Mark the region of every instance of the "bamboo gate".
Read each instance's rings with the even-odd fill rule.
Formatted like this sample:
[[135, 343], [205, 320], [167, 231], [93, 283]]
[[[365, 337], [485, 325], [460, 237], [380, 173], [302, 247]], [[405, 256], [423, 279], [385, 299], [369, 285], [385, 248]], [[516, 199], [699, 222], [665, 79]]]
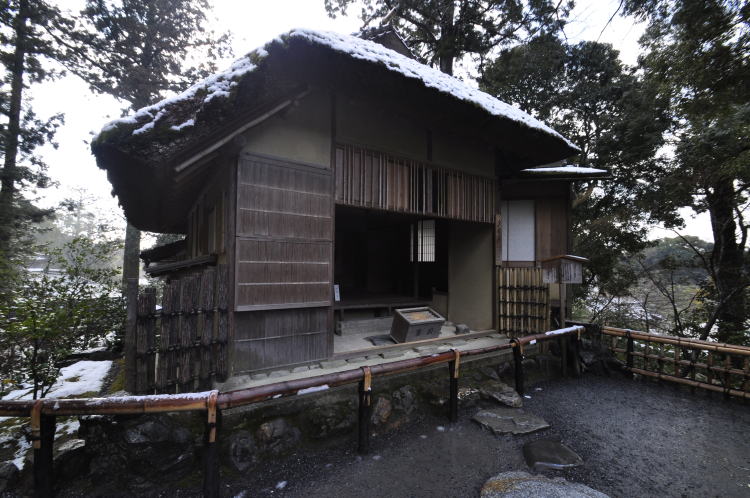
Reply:
[[539, 333], [550, 329], [549, 285], [543, 282], [543, 270], [539, 268], [507, 268], [499, 267], [497, 278], [497, 297], [498, 331], [512, 337]]
[[162, 289], [161, 306], [157, 307], [157, 289], [153, 287], [148, 288], [138, 295], [134, 342], [134, 392], [140, 394], [189, 392], [209, 388], [214, 380], [224, 381], [228, 372], [227, 348], [229, 327], [228, 318], [227, 266], [219, 265], [188, 274], [164, 284]]

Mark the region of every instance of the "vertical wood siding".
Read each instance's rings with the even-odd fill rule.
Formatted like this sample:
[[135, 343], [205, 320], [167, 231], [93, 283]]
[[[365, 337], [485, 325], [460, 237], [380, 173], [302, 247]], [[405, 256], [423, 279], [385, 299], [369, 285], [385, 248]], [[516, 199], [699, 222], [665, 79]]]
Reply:
[[242, 156], [238, 167], [236, 243], [235, 262], [236, 271], [234, 372], [238, 373], [310, 361], [327, 357], [329, 326], [328, 310], [331, 304], [331, 274], [333, 251], [333, 211], [331, 174], [329, 170], [301, 164], [252, 156]]
[[335, 148], [336, 202], [341, 204], [463, 220], [494, 223], [495, 183], [492, 179], [427, 164], [416, 160], [406, 159], [352, 145], [337, 144]]

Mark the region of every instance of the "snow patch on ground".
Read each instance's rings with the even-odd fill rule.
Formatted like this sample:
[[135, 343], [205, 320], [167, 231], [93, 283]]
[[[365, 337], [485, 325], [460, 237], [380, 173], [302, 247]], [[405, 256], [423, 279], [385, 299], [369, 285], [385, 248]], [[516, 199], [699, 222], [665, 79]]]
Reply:
[[[103, 382], [112, 365], [112, 360], [97, 361], [83, 360], [61, 369], [58, 379], [46, 397], [51, 398], [61, 398], [81, 395], [90, 392], [99, 392], [102, 388]], [[34, 396], [31, 386], [26, 385], [20, 389], [11, 391], [1, 399], [5, 400], [30, 400]]]

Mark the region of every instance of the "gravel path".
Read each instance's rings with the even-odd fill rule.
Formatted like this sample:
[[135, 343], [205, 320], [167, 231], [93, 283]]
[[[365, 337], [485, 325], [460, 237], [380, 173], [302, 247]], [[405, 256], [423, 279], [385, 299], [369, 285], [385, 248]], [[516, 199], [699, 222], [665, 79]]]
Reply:
[[242, 481], [224, 479], [224, 492], [229, 496], [352, 497], [392, 497], [477, 496], [482, 484], [490, 477], [502, 471], [527, 470], [520, 449], [525, 442], [538, 438], [558, 437], [584, 458], [584, 466], [567, 471], [550, 471], [545, 474], [586, 484], [613, 497], [750, 496], [750, 406], [746, 403], [666, 385], [616, 378], [586, 377], [545, 382], [529, 387], [530, 399], [525, 399], [525, 409], [550, 421], [551, 429], [525, 436], [492, 436], [469, 419], [478, 406], [461, 408], [460, 423], [448, 426], [444, 418], [428, 416], [387, 435], [373, 438], [370, 456], [358, 458], [352, 450], [354, 444], [339, 443], [327, 450], [308, 451], [251, 471]]

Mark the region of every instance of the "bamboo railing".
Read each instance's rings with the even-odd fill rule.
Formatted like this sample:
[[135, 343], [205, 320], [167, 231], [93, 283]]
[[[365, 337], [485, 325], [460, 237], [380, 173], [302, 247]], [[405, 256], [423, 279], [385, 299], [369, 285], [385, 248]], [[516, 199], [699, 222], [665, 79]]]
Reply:
[[[219, 468], [216, 421], [221, 410], [242, 406], [274, 398], [295, 395], [306, 389], [323, 386], [332, 387], [359, 383], [358, 434], [358, 451], [365, 454], [369, 449], [370, 423], [373, 377], [396, 374], [447, 363], [450, 379], [448, 413], [451, 423], [458, 420], [458, 382], [460, 360], [464, 358], [512, 349], [514, 357], [516, 389], [522, 395], [524, 391], [524, 375], [523, 368], [524, 350], [527, 346], [551, 340], [559, 340], [563, 354], [562, 374], [567, 375], [567, 353], [569, 345], [576, 359], [581, 333], [585, 330], [583, 326], [575, 326], [545, 333], [512, 339], [509, 343], [463, 351], [453, 349], [443, 353], [358, 368], [349, 370], [222, 393], [215, 391], [195, 393], [80, 399], [43, 399], [32, 401], [0, 401], [0, 416], [30, 417], [34, 457], [34, 483], [36, 496], [52, 496], [52, 467], [56, 416], [161, 413], [187, 411], [201, 411], [206, 413], [203, 492], [204, 496], [219, 497]], [[575, 375], [580, 372], [578, 361], [573, 361]]]
[[609, 350], [625, 359], [627, 369], [632, 373], [717, 392], [750, 400], [750, 347], [685, 338], [664, 336], [637, 331], [604, 326], [601, 330], [602, 334], [610, 337]]

